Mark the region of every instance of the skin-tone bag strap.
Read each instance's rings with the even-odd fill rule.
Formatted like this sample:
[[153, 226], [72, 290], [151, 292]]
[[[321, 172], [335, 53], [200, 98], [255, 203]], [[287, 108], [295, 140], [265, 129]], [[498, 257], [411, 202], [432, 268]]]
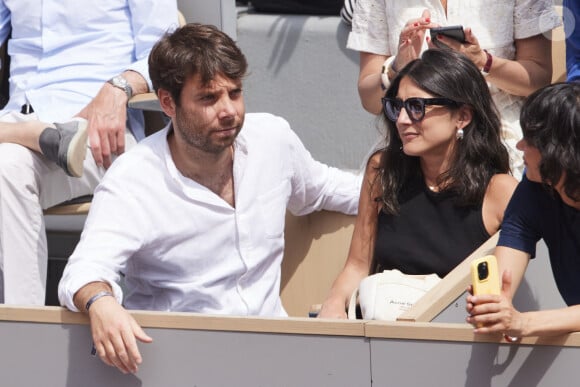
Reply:
[[353, 292], [350, 297], [348, 309], [347, 314], [349, 320], [356, 320], [356, 308], [359, 289], [358, 286]]

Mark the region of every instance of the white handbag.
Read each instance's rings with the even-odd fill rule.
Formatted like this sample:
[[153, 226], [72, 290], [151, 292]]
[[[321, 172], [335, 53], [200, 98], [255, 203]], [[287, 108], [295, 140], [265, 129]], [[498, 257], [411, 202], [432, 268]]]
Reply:
[[357, 298], [360, 305], [363, 319], [368, 319], [392, 321], [396, 320], [398, 316], [412, 307], [416, 301], [440, 281], [440, 277], [435, 274], [425, 275], [407, 275], [402, 273], [398, 270], [394, 269], [371, 275], [363, 279], [351, 296], [348, 309], [348, 319], [356, 319], [356, 310]]

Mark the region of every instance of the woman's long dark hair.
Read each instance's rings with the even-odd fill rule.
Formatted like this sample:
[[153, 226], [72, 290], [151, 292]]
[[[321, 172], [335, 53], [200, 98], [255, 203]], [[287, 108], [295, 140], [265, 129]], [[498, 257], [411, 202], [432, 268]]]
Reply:
[[580, 83], [558, 83], [543, 88], [533, 93], [527, 98], [521, 111], [520, 120], [525, 141], [539, 150], [541, 157], [539, 168], [543, 184], [552, 185], [557, 184], [565, 173], [563, 188], [566, 195], [576, 201], [580, 201]]
[[[445, 190], [454, 190], [458, 195], [457, 204], [462, 206], [481, 205], [488, 184], [492, 176], [497, 173], [510, 173], [508, 152], [500, 137], [501, 123], [497, 109], [492, 100], [487, 83], [475, 65], [465, 55], [449, 50], [430, 49], [424, 52], [420, 58], [413, 61], [403, 68], [394, 80], [386, 93], [386, 97], [396, 98], [402, 77], [408, 77], [423, 90], [436, 97], [444, 97], [468, 106], [472, 109], [472, 120], [464, 129], [464, 137], [455, 144], [453, 153], [449, 162], [449, 169], [438, 177], [437, 184]], [[395, 123], [386, 119], [387, 130], [386, 137], [386, 146], [383, 151], [378, 175], [382, 190], [381, 200], [384, 212], [395, 215], [399, 213], [398, 197], [406, 182], [413, 177], [422, 176], [419, 157], [405, 155], [402, 150], [402, 144]]]

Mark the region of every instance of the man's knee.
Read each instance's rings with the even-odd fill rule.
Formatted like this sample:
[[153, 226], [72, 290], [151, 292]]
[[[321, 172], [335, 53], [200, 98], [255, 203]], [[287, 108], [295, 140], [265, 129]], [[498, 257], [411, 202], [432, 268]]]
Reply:
[[21, 180], [26, 180], [26, 177], [34, 177], [36, 172], [35, 167], [39, 161], [40, 155], [35, 154], [35, 152], [30, 150], [27, 148], [20, 145], [8, 143], [2, 143], [0, 146], [0, 179]]

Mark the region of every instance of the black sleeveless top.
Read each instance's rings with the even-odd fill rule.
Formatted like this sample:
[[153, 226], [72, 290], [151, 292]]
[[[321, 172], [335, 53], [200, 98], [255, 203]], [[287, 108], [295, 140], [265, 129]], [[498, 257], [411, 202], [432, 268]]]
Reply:
[[484, 226], [481, 206], [461, 207], [455, 204], [457, 195], [453, 192], [432, 192], [426, 185], [421, 176], [408, 184], [399, 196], [400, 212], [397, 216], [385, 214], [382, 210], [379, 214], [374, 253], [378, 272], [389, 269], [397, 269], [406, 274], [427, 274], [436, 273], [442, 278], [460, 263], [478, 247], [490, 237]]

